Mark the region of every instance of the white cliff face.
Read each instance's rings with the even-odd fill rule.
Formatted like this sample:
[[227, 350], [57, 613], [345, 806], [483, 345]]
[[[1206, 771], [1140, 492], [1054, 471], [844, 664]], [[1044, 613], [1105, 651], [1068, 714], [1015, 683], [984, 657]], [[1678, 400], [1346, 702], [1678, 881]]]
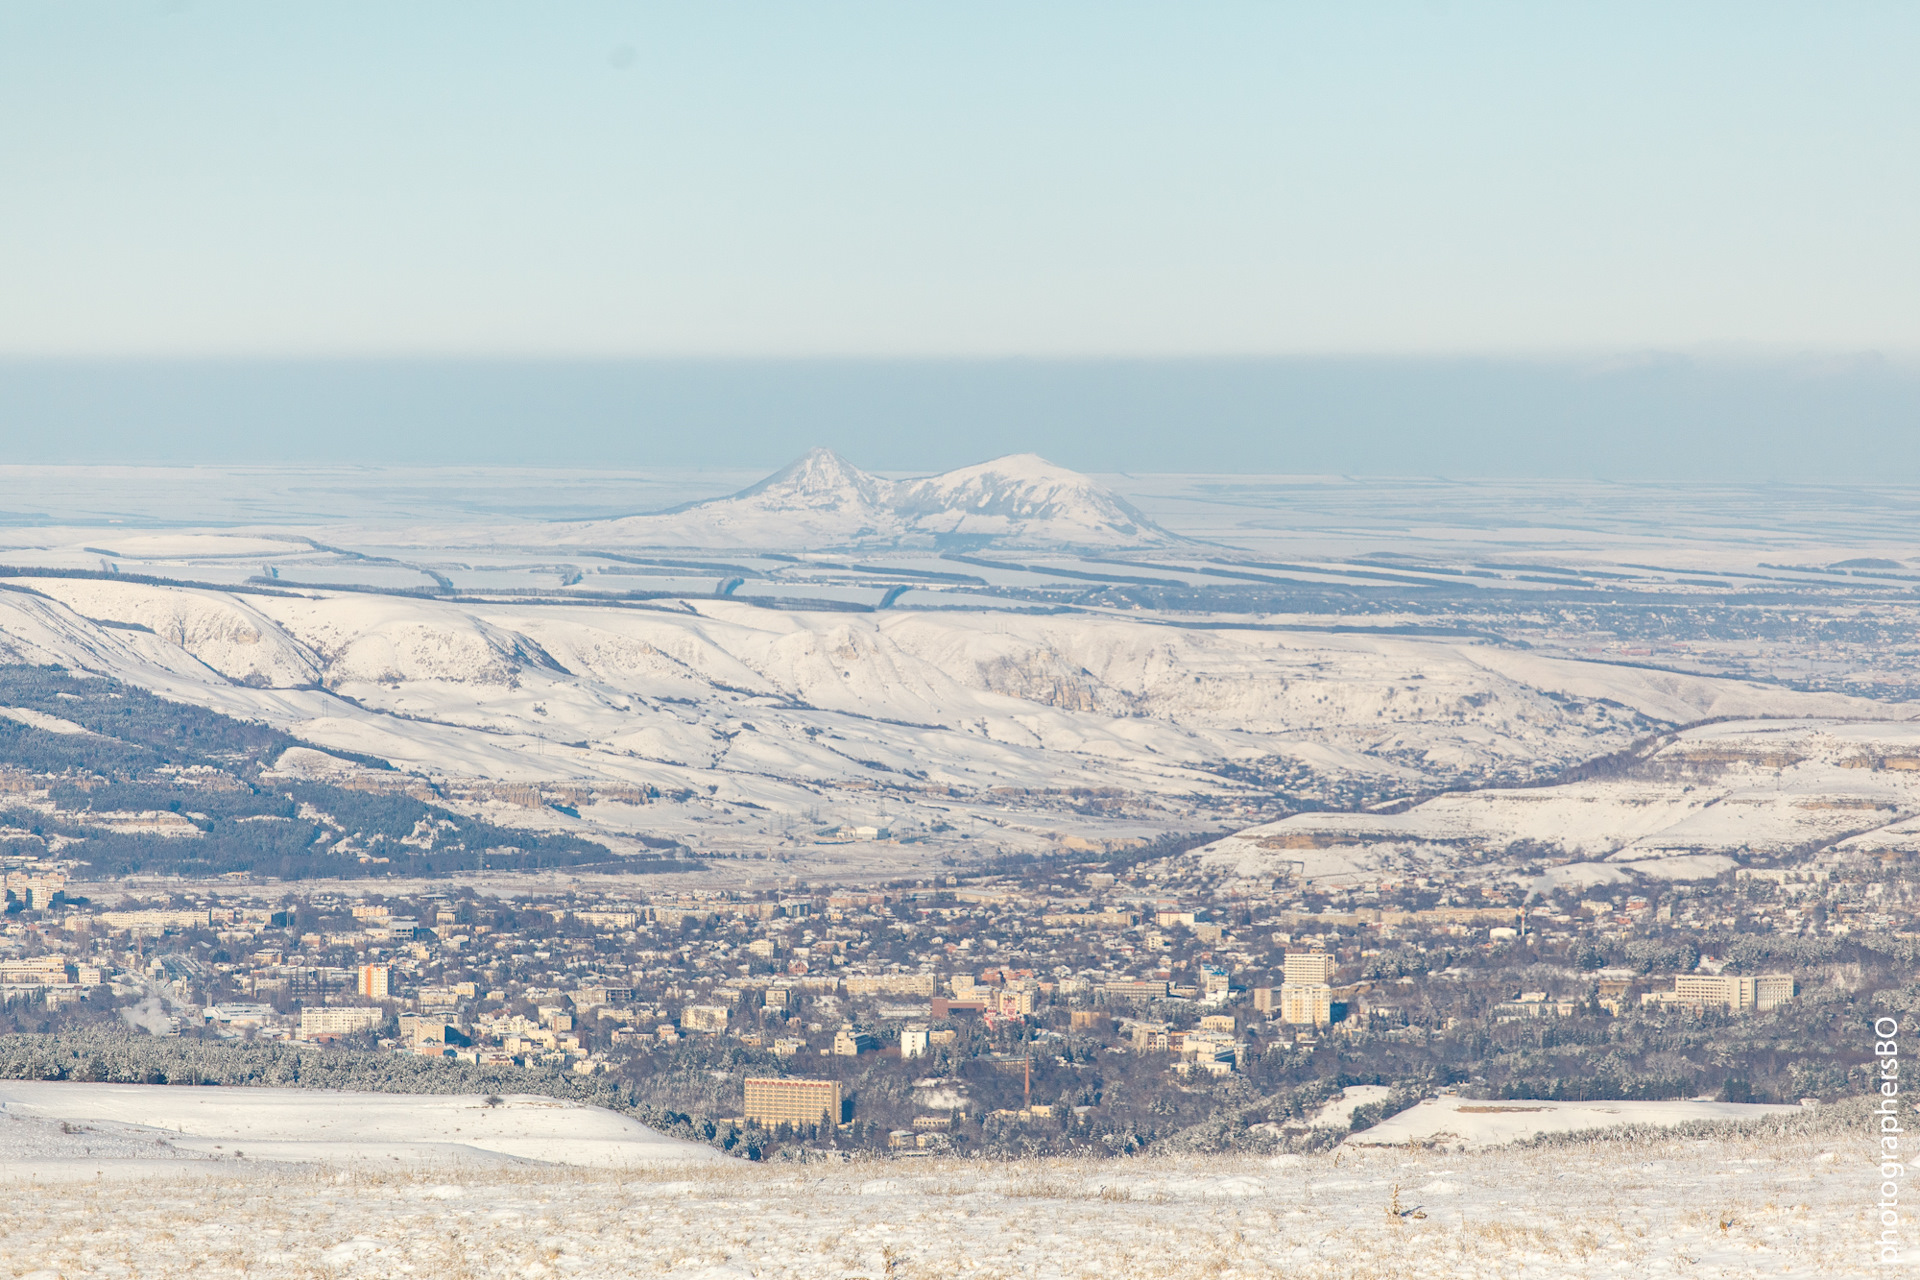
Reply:
[[632, 545], [782, 549], [929, 545], [953, 537], [1014, 545], [1159, 546], [1179, 541], [1121, 498], [1089, 478], [1030, 454], [1016, 455], [918, 480], [894, 481], [860, 470], [828, 449], [815, 449], [789, 466], [739, 493], [663, 512], [574, 526], [561, 539], [575, 545]]

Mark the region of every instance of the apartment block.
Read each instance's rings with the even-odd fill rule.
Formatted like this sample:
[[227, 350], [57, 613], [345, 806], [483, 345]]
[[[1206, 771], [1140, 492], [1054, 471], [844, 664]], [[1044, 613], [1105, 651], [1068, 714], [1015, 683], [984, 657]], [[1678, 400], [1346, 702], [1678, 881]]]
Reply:
[[1331, 954], [1320, 951], [1287, 954], [1284, 960], [1284, 984], [1305, 986], [1330, 985], [1334, 976], [1335, 959]]
[[[1308, 983], [1287, 982], [1280, 989], [1281, 1019], [1289, 1024], [1305, 1026], [1324, 1026], [1331, 1024], [1332, 988], [1326, 982]], [[1293, 958], [1288, 956], [1289, 968]]]
[[850, 1027], [843, 1027], [836, 1033], [833, 1045], [833, 1053], [838, 1056], [857, 1056], [863, 1053], [877, 1051], [881, 1045], [878, 1039], [870, 1034], [857, 1031]]
[[384, 1020], [385, 1011], [379, 1007], [357, 1006], [306, 1008], [301, 1010], [298, 1029], [299, 1038], [312, 1039], [325, 1035], [348, 1035], [377, 1029]]
[[1130, 1026], [1130, 1040], [1135, 1052], [1167, 1052], [1171, 1046], [1171, 1036], [1169, 1026], [1164, 1023], [1154, 1023], [1136, 1022]]
[[849, 996], [892, 995], [916, 995], [931, 997], [935, 994], [936, 980], [932, 973], [914, 973], [916, 974], [849, 975], [844, 978], [844, 989]]
[[765, 1128], [773, 1128], [783, 1123], [795, 1126], [838, 1125], [842, 1111], [841, 1082], [785, 1078], [749, 1078], [745, 1080], [744, 1118]]
[[387, 999], [390, 994], [390, 966], [379, 964], [360, 965], [358, 972], [358, 994], [364, 997], [374, 999]]
[[1794, 979], [1788, 974], [1771, 974], [1748, 976], [1726, 975], [1684, 974], [1675, 977], [1673, 1003], [1734, 1011], [1768, 1011], [1790, 1001], [1796, 993]]
[[680, 1025], [682, 1030], [687, 1032], [724, 1033], [728, 1026], [730, 1010], [727, 1006], [717, 1005], [710, 1006], [690, 1005], [682, 1010]]

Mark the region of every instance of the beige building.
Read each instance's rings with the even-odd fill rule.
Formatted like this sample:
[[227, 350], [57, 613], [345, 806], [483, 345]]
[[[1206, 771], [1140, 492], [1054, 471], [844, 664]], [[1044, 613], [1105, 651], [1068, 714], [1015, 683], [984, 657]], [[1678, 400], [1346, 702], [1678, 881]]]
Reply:
[[430, 1044], [443, 1045], [448, 1042], [449, 1031], [453, 1033], [456, 1043], [463, 1037], [459, 1029], [450, 1025], [443, 1017], [411, 1014], [400, 1014], [398, 1020], [399, 1037], [403, 1042], [415, 1045]]
[[844, 989], [849, 996], [892, 995], [916, 995], [930, 997], [936, 993], [936, 977], [930, 973], [913, 973], [915, 974], [847, 975], [844, 980]]
[[1752, 976], [1685, 974], [1676, 976], [1673, 997], [1673, 1003], [1734, 1011], [1768, 1011], [1790, 1001], [1796, 993], [1794, 979], [1788, 974], [1769, 974]]
[[97, 918], [110, 929], [121, 930], [148, 936], [157, 936], [176, 930], [211, 927], [211, 912], [205, 909], [193, 910], [136, 909], [101, 912]]
[[1331, 984], [1335, 968], [1335, 957], [1322, 951], [1288, 954], [1284, 961], [1284, 984], [1310, 986]]
[[301, 1039], [311, 1039], [324, 1035], [348, 1035], [377, 1029], [384, 1020], [385, 1011], [378, 1007], [326, 1007], [301, 1009], [298, 1032]]
[[799, 1127], [815, 1125], [838, 1125], [842, 1111], [841, 1083], [837, 1081], [750, 1077], [745, 1080], [744, 1116], [748, 1121], [770, 1129], [783, 1123]]
[[688, 1032], [722, 1033], [727, 1030], [730, 1012], [729, 1007], [717, 1005], [710, 1006], [690, 1005], [683, 1009], [680, 1021], [681, 1030]]
[[[1293, 1025], [1325, 1026], [1331, 1024], [1331, 986], [1325, 982], [1309, 983], [1288, 982], [1280, 987], [1280, 1007], [1282, 1020]], [[1293, 957], [1289, 957], [1289, 968]]]
[[862, 1053], [876, 1051], [880, 1046], [878, 1039], [870, 1034], [856, 1031], [850, 1026], [844, 1026], [836, 1033], [832, 1049], [836, 1056], [857, 1056]]
[[1130, 1026], [1130, 1038], [1133, 1048], [1138, 1052], [1166, 1052], [1171, 1048], [1170, 1029], [1166, 1023], [1157, 1023], [1135, 1022]]
[[60, 955], [43, 955], [34, 957], [0, 961], [0, 983], [12, 985], [61, 985], [71, 982], [65, 957]]
[[4, 882], [4, 891], [34, 910], [43, 910], [50, 906], [53, 897], [64, 891], [68, 883], [67, 875], [58, 871], [22, 871], [6, 872], [0, 880]]

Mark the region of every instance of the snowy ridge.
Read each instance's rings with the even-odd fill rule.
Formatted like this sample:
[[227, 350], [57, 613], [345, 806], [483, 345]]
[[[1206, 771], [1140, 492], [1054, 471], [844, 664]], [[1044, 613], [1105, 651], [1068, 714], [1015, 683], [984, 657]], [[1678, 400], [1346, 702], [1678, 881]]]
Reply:
[[1330, 884], [1359, 884], [1420, 874], [1419, 868], [1511, 858], [1505, 873], [1543, 889], [1559, 884], [1710, 879], [1745, 863], [1811, 859], [1830, 849], [1913, 852], [1920, 839], [1920, 723], [1869, 721], [1726, 721], [1684, 731], [1636, 763], [1605, 776], [1537, 788], [1493, 788], [1440, 795], [1400, 813], [1302, 814], [1242, 831], [1195, 851], [1201, 864], [1254, 880], [1286, 874]]
[[[886, 612], [865, 614], [777, 612], [717, 598], [643, 608], [446, 601], [355, 593], [257, 595], [106, 580], [41, 579], [35, 592], [0, 591], [0, 658], [110, 675], [181, 701], [279, 726], [320, 747], [377, 756], [424, 775], [654, 789], [657, 803], [591, 805], [575, 820], [549, 810], [494, 817], [583, 824], [581, 834], [670, 836], [710, 850], [810, 843], [810, 812], [916, 839], [929, 856], [971, 848], [957, 833], [979, 831], [1004, 847], [1035, 847], [1066, 836], [1116, 842], [1209, 824], [1228, 830], [1277, 816], [1276, 790], [1346, 778], [1404, 793], [1535, 776], [1622, 748], [1662, 725], [1733, 714], [1892, 720], [1911, 711], [1855, 698], [1528, 655], [1456, 640], [1153, 625], [1118, 616]], [[1428, 842], [1448, 804], [1481, 813], [1489, 800], [1447, 797], [1406, 815], [1346, 819], [1390, 825], [1402, 841]], [[1599, 833], [1589, 806], [1528, 826]], [[1111, 797], [1099, 813], [1057, 798], [1078, 789]], [[1522, 793], [1501, 812], [1535, 812], [1552, 790]], [[1666, 808], [1624, 806], [1638, 836]]]
[[732, 496], [689, 504], [665, 512], [591, 523], [571, 529], [557, 541], [578, 545], [597, 544], [795, 549], [840, 546], [876, 547], [963, 542], [1106, 547], [1167, 545], [1179, 541], [1127, 502], [1093, 480], [1031, 454], [1014, 455], [919, 480], [892, 481], [861, 470], [830, 450], [817, 448], [780, 471]]

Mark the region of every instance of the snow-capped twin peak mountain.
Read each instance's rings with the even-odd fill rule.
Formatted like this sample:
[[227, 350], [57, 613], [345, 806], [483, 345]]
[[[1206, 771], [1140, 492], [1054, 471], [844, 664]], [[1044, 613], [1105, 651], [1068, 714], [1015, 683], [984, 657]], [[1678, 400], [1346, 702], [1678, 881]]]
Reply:
[[1089, 546], [1159, 545], [1177, 540], [1112, 491], [1085, 476], [1030, 454], [1013, 455], [921, 479], [892, 480], [865, 472], [826, 448], [818, 448], [740, 493], [660, 513], [605, 522], [592, 532], [655, 545], [785, 547], [908, 545], [974, 541]]

